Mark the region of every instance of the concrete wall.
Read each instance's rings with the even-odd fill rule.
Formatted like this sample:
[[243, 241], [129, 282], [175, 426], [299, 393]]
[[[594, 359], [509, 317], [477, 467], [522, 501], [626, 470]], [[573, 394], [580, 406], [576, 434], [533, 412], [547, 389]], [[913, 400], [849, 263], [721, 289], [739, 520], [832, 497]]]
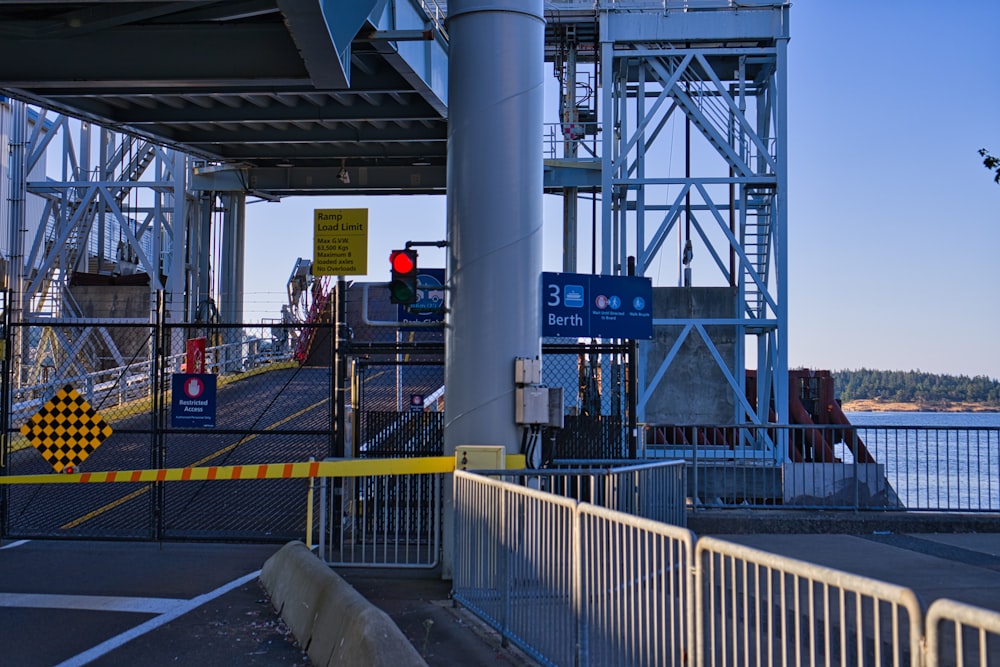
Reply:
[[90, 318], [146, 318], [150, 316], [151, 304], [150, 286], [146, 285], [78, 285], [70, 288], [70, 292], [73, 298], [80, 307], [82, 316]]
[[[734, 419], [735, 401], [732, 389], [703, 339], [695, 329], [685, 339], [678, 353], [655, 388], [646, 406], [645, 422], [655, 424], [732, 424]], [[735, 318], [736, 314], [736, 290], [728, 287], [656, 287], [653, 294], [653, 319]], [[671, 325], [654, 325], [654, 339], [648, 343], [645, 371], [646, 382], [654, 376], [683, 330], [683, 324]], [[734, 367], [737, 339], [735, 327], [731, 325], [706, 325], [706, 330], [732, 373], [738, 377]]]

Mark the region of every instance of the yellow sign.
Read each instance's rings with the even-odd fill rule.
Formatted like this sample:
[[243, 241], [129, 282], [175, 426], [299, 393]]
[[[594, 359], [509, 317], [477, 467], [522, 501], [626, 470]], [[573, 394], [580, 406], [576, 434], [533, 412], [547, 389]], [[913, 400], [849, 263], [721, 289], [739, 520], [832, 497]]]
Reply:
[[314, 246], [312, 275], [367, 275], [368, 238], [368, 209], [315, 209], [314, 214]]
[[112, 428], [71, 385], [66, 385], [25, 424], [19, 430], [50, 464], [57, 473], [77, 467], [112, 434]]

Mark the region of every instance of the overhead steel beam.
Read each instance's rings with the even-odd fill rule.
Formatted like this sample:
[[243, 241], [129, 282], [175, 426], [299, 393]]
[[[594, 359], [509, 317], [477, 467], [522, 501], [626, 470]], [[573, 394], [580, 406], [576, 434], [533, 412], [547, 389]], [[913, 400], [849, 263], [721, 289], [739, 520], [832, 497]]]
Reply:
[[191, 182], [194, 190], [219, 191], [242, 191], [284, 195], [305, 194], [444, 194], [446, 182], [446, 169], [443, 165], [433, 166], [417, 166], [366, 168], [348, 168], [350, 183], [343, 183], [339, 176], [341, 168], [288, 168], [230, 169], [220, 170], [195, 168]]
[[311, 79], [317, 88], [347, 88], [350, 84], [350, 70], [351, 42], [377, 6], [385, 5], [385, 0], [278, 0], [278, 4], [284, 15], [287, 28], [305, 63]]

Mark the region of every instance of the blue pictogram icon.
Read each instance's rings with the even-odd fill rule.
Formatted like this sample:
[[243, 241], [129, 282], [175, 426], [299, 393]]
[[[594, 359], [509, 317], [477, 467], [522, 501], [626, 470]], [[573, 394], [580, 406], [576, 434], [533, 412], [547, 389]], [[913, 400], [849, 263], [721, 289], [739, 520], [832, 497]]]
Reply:
[[576, 285], [566, 284], [564, 288], [563, 300], [566, 307], [583, 308], [585, 301], [585, 291], [583, 285]]

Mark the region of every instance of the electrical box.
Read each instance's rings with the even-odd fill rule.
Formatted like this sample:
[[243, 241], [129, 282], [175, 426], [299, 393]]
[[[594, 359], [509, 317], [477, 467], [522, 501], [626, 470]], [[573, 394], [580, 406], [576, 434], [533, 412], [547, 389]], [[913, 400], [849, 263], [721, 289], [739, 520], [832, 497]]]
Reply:
[[522, 425], [549, 424], [549, 388], [540, 386], [527, 386], [515, 388], [516, 409], [515, 422]]
[[555, 428], [564, 428], [564, 414], [563, 391], [563, 387], [552, 387], [548, 389], [548, 419], [547, 426]]
[[515, 358], [515, 383], [524, 385], [531, 384], [540, 384], [541, 380], [541, 362], [539, 359], [519, 358]]
[[460, 470], [498, 470], [506, 468], [506, 448], [501, 445], [461, 445], [456, 447], [456, 468]]

